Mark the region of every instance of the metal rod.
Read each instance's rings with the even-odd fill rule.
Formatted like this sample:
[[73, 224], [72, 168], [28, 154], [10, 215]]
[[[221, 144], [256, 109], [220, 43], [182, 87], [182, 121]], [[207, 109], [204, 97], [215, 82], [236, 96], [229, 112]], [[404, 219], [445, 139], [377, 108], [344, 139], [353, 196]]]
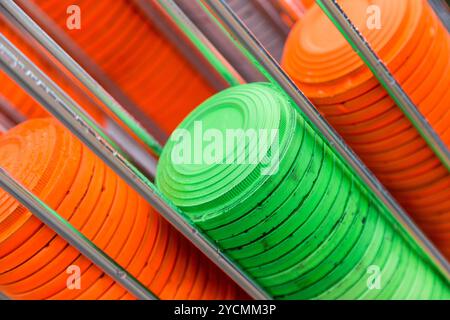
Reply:
[[348, 146], [335, 130], [331, 127], [282, 69], [240, 21], [223, 0], [203, 0], [221, 20], [232, 33], [232, 38], [236, 39], [238, 45], [261, 64], [261, 68], [266, 70], [267, 79], [281, 86], [296, 103], [308, 122], [322, 135], [335, 152], [338, 157], [344, 160], [359, 179], [366, 184], [373, 197], [374, 201], [391, 212], [393, 216], [386, 216], [389, 220], [401, 226], [403, 231], [402, 235], [415, 246], [421, 248], [426, 253], [425, 257], [430, 260], [432, 264], [438, 268], [446, 278], [450, 280], [450, 265], [442, 255], [413, 222], [402, 208], [379, 181]]
[[0, 293], [0, 300], [10, 300], [10, 298], [6, 296], [6, 295], [1, 292]]
[[23, 205], [41, 221], [79, 251], [83, 255], [90, 260], [103, 271], [137, 298], [143, 300], [153, 300], [158, 299], [148, 289], [87, 238], [77, 230], [66, 220], [45, 204], [37, 197], [14, 179], [7, 171], [0, 167], [0, 187], [8, 193]]
[[446, 28], [448, 30], [446, 31], [450, 31], [450, 8], [448, 3], [444, 0], [429, 0], [429, 2], [431, 6]]
[[256, 284], [240, 269], [233, 264], [231, 260], [216, 248], [214, 243], [196, 228], [191, 221], [156, 188], [148, 178], [144, 175], [109, 144], [103, 131], [93, 122], [84, 116], [84, 112], [71, 98], [66, 95], [47, 77], [21, 53], [0, 34], [0, 67], [14, 79], [39, 102], [92, 151], [98, 156], [129, 185], [154, 207], [157, 211], [227, 274], [251, 296], [257, 299], [269, 299], [270, 297], [263, 289]]
[[[110, 143], [118, 150], [128, 158], [132, 158], [133, 163], [137, 164], [146, 175], [153, 179], [156, 174], [156, 160], [151, 154], [146, 151], [135, 141], [131, 137], [124, 129], [124, 128], [116, 124], [114, 119], [108, 119], [105, 123], [106, 128], [114, 138], [115, 140], [111, 140], [109, 136], [103, 133], [99, 134]], [[0, 108], [4, 111], [11, 111], [6, 113], [8, 115], [13, 115], [15, 110], [14, 107], [8, 105], [5, 101], [1, 100], [2, 97], [0, 95]], [[88, 118], [88, 115], [81, 115], [85, 113], [80, 107], [77, 116]], [[26, 119], [22, 117], [17, 119], [17, 123], [24, 121]], [[2, 43], [7, 41], [2, 34]], [[63, 95], [65, 99], [70, 99], [67, 95]], [[34, 64], [30, 62], [30, 66], [34, 66]], [[57, 87], [56, 87], [58, 91], [63, 91]]]
[[18, 6], [11, 0], [1, 0], [0, 5], [4, 15], [14, 23], [18, 24], [25, 30], [39, 43], [46, 49], [65, 67], [91, 92], [103, 103], [107, 110], [119, 119], [126, 125], [153, 151], [158, 155], [162, 152], [162, 147], [139, 123], [136, 119], [135, 119], [102, 87], [71, 57], [51, 38]]
[[224, 35], [219, 24], [215, 23], [215, 19], [208, 10], [206, 10], [200, 1], [196, 1], [174, 0], [176, 4], [197, 28], [208, 40], [234, 68], [239, 75], [247, 82], [262, 81], [265, 79], [236, 47], [230, 39]]
[[187, 16], [178, 6], [173, 0], [158, 0], [151, 2], [154, 4], [144, 0], [135, 0], [135, 3], [150, 17], [152, 11], [158, 12], [152, 6], [164, 11], [177, 27], [178, 29], [190, 43], [194, 48], [202, 57], [203, 69], [207, 66], [209, 66], [209, 73], [216, 72], [223, 80], [223, 85], [218, 89], [223, 89], [232, 86], [244, 83], [244, 80], [215, 47], [210, 42], [205, 36], [193, 23]]
[[414, 103], [400, 85], [363, 36], [353, 24], [339, 5], [336, 0], [316, 0], [319, 5], [325, 13], [333, 22], [347, 40], [387, 91], [391, 97], [416, 129], [444, 166], [450, 171], [450, 150], [427, 121]]

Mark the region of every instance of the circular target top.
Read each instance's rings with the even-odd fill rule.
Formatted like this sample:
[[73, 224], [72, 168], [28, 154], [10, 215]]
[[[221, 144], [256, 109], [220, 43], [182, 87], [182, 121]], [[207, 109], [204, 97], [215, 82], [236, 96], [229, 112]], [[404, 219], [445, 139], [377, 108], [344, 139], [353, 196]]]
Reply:
[[231, 210], [240, 204], [248, 197], [258, 197], [260, 193], [256, 192], [279, 168], [283, 163], [279, 161], [285, 154], [294, 137], [296, 113], [287, 97], [273, 85], [261, 83], [253, 83], [227, 89], [208, 99], [190, 114], [173, 133], [163, 151], [158, 166], [157, 185], [174, 203], [197, 220], [208, 220]]

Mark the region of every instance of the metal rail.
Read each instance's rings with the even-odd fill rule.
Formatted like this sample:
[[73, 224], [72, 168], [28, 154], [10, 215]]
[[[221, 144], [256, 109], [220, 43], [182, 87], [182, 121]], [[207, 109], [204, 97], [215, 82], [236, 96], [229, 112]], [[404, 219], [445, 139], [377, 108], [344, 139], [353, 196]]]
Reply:
[[0, 167], [0, 187], [7, 192], [23, 205], [41, 221], [53, 230], [82, 254], [137, 298], [143, 300], [153, 300], [157, 299], [154, 294], [99, 248], [71, 225], [56, 212], [49, 207], [31, 192], [13, 178], [7, 171]]
[[443, 165], [450, 171], [450, 150], [428, 122], [411, 99], [375, 52], [367, 41], [354, 25], [339, 5], [336, 0], [315, 0], [318, 4], [347, 40], [356, 52], [362, 59], [386, 90], [397, 105], [440, 160]]
[[129, 185], [154, 207], [157, 211], [227, 274], [251, 296], [257, 299], [269, 299], [270, 297], [265, 291], [251, 280], [243, 271], [233, 264], [231, 260], [216, 248], [214, 243], [203, 234], [199, 232], [192, 222], [155, 187], [152, 182], [108, 143], [108, 138], [98, 126], [85, 115], [83, 110], [19, 51], [0, 34], [0, 67], [14, 79], [52, 114], [98, 156]]
[[260, 69], [271, 82], [278, 83], [297, 104], [306, 118], [317, 130], [333, 148], [338, 156], [346, 162], [356, 175], [368, 188], [376, 202], [391, 212], [392, 216], [387, 217], [391, 221], [401, 226], [403, 231], [402, 235], [417, 248], [421, 248], [420, 252], [425, 252], [427, 257], [442, 273], [446, 278], [450, 280], [450, 265], [442, 255], [413, 222], [402, 208], [379, 181], [348, 146], [339, 135], [326, 121], [286, 74], [235, 15], [224, 0], [203, 0], [232, 34], [232, 37], [243, 50], [248, 52], [249, 59], [255, 59], [261, 64]]

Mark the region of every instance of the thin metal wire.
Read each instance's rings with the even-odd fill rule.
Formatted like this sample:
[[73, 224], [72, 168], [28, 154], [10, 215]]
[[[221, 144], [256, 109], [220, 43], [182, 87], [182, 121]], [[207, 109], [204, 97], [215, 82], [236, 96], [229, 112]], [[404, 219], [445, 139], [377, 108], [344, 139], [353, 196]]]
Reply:
[[216, 248], [215, 244], [195, 227], [190, 220], [157, 189], [149, 179], [112, 147], [105, 138], [106, 136], [100, 128], [86, 116], [81, 108], [6, 39], [0, 34], [0, 67], [39, 102], [90, 149], [98, 156], [129, 185], [154, 207], [158, 212], [195, 245], [244, 290], [255, 299], [270, 299], [269, 295], [258, 285], [254, 282], [226, 256]]
[[322, 135], [338, 156], [345, 161], [361, 181], [365, 183], [376, 202], [389, 211], [393, 215], [385, 217], [400, 227], [401, 234], [417, 248], [419, 253], [424, 255], [446, 278], [450, 280], [450, 265], [442, 255], [413, 222], [402, 208], [379, 181], [348, 146], [339, 135], [318, 112], [313, 105], [296, 86], [283, 70], [240, 21], [229, 7], [224, 0], [203, 0], [232, 34], [232, 38], [236, 40], [241, 48], [249, 53], [249, 59], [256, 59], [265, 73], [268, 79], [281, 86], [285, 91], [296, 103], [306, 118]]
[[397, 105], [440, 160], [443, 165], [450, 171], [450, 150], [435, 131], [425, 118], [411, 99], [375, 52], [367, 41], [354, 25], [339, 5], [336, 0], [315, 0], [318, 4], [347, 40], [356, 52], [362, 59], [386, 90]]
[[136, 119], [135, 119], [101, 86], [73, 59], [51, 38], [18, 6], [11, 0], [1, 0], [0, 3], [3, 15], [9, 19], [12, 23], [19, 24], [30, 35], [47, 50], [64, 66], [91, 92], [103, 103], [105, 107], [135, 133], [156, 155], [161, 155], [162, 147], [139, 123]]
[[31, 192], [13, 178], [7, 171], [0, 167], [0, 188], [2, 188], [28, 209], [36, 217], [84, 255], [103, 271], [137, 298], [143, 300], [153, 300], [157, 299], [153, 293], [118, 264], [110, 257], [71, 225], [70, 223], [49, 207]]

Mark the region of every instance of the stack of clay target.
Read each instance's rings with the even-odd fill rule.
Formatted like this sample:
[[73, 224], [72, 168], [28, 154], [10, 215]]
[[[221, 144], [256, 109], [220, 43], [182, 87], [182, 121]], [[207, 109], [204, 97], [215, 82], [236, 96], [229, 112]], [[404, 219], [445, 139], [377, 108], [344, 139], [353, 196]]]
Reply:
[[[103, 123], [105, 119], [102, 113], [94, 106], [90, 100], [82, 96], [79, 91], [75, 90], [74, 86], [61, 76], [60, 72], [56, 70], [54, 66], [44, 62], [43, 58], [37, 54], [30, 44], [26, 43], [23, 38], [11, 29], [7, 24], [0, 20], [0, 32], [19, 50], [43, 72], [63, 90], [83, 107], [85, 111], [93, 117], [98, 123]], [[50, 116], [44, 108], [34, 101], [32, 97], [3, 71], [0, 70], [0, 81], [1, 85], [0, 92], [0, 96], [9, 102], [16, 110], [19, 114], [29, 119]]]
[[[448, 258], [450, 257], [450, 173], [441, 163], [417, 131], [340, 33], [318, 6], [314, 6], [293, 29], [286, 43], [282, 65], [298, 86], [302, 90], [401, 204]], [[426, 1], [418, 0], [340, 0], [339, 3], [352, 21], [362, 33], [399, 82], [423, 115], [443, 141], [450, 147], [450, 59], [450, 36]]]
[[[386, 216], [390, 214], [369, 198], [367, 190], [323, 140], [295, 110], [295, 106], [287, 96], [273, 85], [257, 83], [233, 87], [213, 96], [191, 113], [174, 132], [165, 147], [158, 165], [157, 184], [161, 191], [183, 210], [204, 233], [217, 243], [219, 248], [274, 298], [285, 299], [407, 299], [450, 298], [450, 288], [446, 279], [428, 264], [422, 253], [415, 251], [398, 232]], [[381, 282], [368, 279], [377, 271], [382, 273]]]
[[[62, 127], [51, 119], [28, 120], [0, 137], [0, 165], [19, 181], [51, 207], [145, 285], [161, 299], [230, 299], [242, 296], [241, 291], [205, 257], [163, 219], [136, 193], [98, 158]], [[132, 296], [34, 216], [5, 192], [0, 189], [0, 291], [14, 299], [128, 299]], [[81, 273], [79, 286], [72, 276]]]
[[[166, 132], [170, 133], [193, 108], [213, 93], [211, 88], [182, 55], [151, 23], [132, 1], [122, 0], [108, 1], [74, 0], [34, 0], [48, 17], [53, 20], [82, 51], [89, 56], [92, 61], [99, 66], [114, 83], [149, 117]], [[81, 14], [81, 29], [69, 30], [66, 25], [68, 16], [66, 11], [69, 6], [74, 4], [79, 6]]]

